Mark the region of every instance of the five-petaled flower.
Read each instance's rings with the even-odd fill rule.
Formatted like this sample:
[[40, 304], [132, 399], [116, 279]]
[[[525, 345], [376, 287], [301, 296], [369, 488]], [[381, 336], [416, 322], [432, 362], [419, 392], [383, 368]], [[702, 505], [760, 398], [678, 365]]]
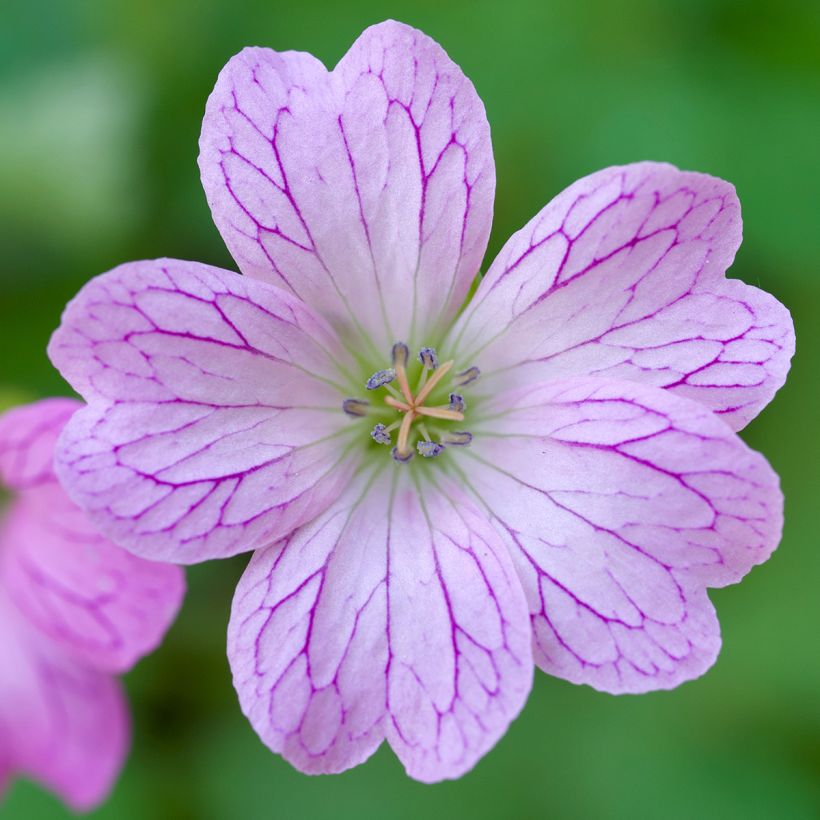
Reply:
[[653, 162], [609, 168], [571, 185], [510, 239], [462, 310], [487, 245], [495, 182], [489, 127], [475, 88], [435, 42], [405, 25], [389, 22], [367, 29], [331, 73], [311, 55], [249, 47], [227, 63], [206, 106], [199, 163], [213, 218], [244, 276], [191, 262], [167, 260], [126, 264], [89, 283], [69, 306], [49, 349], [53, 362], [90, 405], [71, 420], [59, 448], [58, 471], [68, 491], [108, 536], [141, 556], [187, 563], [256, 550], [234, 596], [228, 651], [242, 708], [265, 743], [305, 772], [337, 772], [364, 761], [386, 738], [412, 777], [427, 781], [459, 776], [498, 740], [526, 700], [535, 664], [551, 674], [617, 694], [672, 687], [705, 671], [719, 653], [719, 626], [705, 588], [733, 583], [770, 555], [780, 538], [782, 501], [776, 476], [735, 434], [783, 384], [794, 345], [789, 313], [768, 294], [724, 276], [741, 239], [740, 211], [733, 187], [718, 179]]
[[159, 643], [176, 614], [184, 592], [184, 576], [179, 567], [143, 560], [106, 541], [65, 494], [54, 476], [52, 457], [59, 433], [81, 403], [68, 399], [51, 399], [8, 411], [0, 417], [0, 482], [13, 496], [0, 524], [0, 792], [16, 773], [31, 776], [56, 792], [75, 810], [87, 810], [104, 799], [121, 767], [127, 750], [129, 730], [127, 708], [116, 673], [125, 671]]

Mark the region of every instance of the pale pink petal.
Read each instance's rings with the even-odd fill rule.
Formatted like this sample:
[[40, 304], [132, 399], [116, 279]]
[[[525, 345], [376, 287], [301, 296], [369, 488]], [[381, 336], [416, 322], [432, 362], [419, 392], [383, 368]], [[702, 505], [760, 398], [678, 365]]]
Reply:
[[653, 162], [606, 169], [579, 181], [558, 196], [504, 246], [453, 333], [448, 347], [456, 349], [459, 360], [482, 368], [481, 389], [489, 393], [510, 386], [572, 376], [596, 375], [644, 382], [697, 400], [721, 415], [735, 429], [740, 429], [768, 403], [785, 380], [794, 347], [793, 325], [788, 311], [769, 294], [724, 276], [741, 241], [740, 207], [733, 186], [721, 180]]
[[102, 538], [79, 508], [71, 502], [57, 482], [50, 460], [58, 437], [69, 418], [83, 404], [69, 399], [49, 399], [14, 409], [0, 416], [0, 481], [15, 489], [15, 500], [0, 521], [0, 585], [32, 623], [63, 647], [69, 654], [99, 668], [119, 671], [129, 668], [139, 657], [155, 648], [174, 619], [184, 594], [184, 575], [179, 567], [139, 559]]
[[196, 263], [167, 260], [126, 264], [90, 282], [69, 305], [48, 349], [53, 363], [91, 405], [71, 418], [56, 451], [56, 468], [63, 486], [105, 535], [139, 555], [183, 564], [234, 554], [279, 537], [325, 508], [343, 485], [351, 459], [338, 469], [349, 427], [340, 406], [346, 392], [338, 380], [348, 360], [333, 331], [301, 302], [277, 288]]
[[75, 663], [25, 624], [4, 596], [0, 602], [0, 744], [8, 775], [19, 774], [32, 777], [55, 792], [76, 811], [90, 810], [104, 799], [122, 767], [129, 742], [128, 714], [120, 685], [116, 679]]
[[255, 553], [236, 590], [229, 629], [228, 652], [242, 709], [265, 743], [307, 774], [340, 772], [363, 761], [379, 746], [384, 736], [385, 670], [387, 660], [385, 554], [387, 523], [385, 508], [376, 506], [389, 500], [380, 492], [361, 503], [362, 485], [358, 480], [324, 515], [292, 534], [287, 540]]
[[535, 637], [536, 663], [549, 673], [615, 693], [671, 688], [702, 673], [713, 664], [720, 647], [719, 626], [705, 588], [735, 583], [755, 565], [766, 560], [781, 539], [782, 500], [777, 477], [762, 456], [750, 450], [726, 424], [699, 403], [632, 382], [588, 378], [565, 380], [505, 394], [483, 409], [488, 420], [475, 423], [473, 445], [462, 453], [464, 477], [491, 511], [497, 528], [507, 541], [528, 596]]
[[498, 740], [522, 706], [531, 685], [532, 663], [526, 604], [512, 564], [498, 535], [456, 485], [428, 486], [421, 498], [408, 473], [391, 471], [359, 478], [327, 513], [281, 542], [256, 554], [238, 587], [229, 630], [229, 655], [242, 708], [265, 743], [304, 772], [338, 772], [365, 760], [386, 736], [411, 776], [426, 782], [463, 775]]
[[459, 308], [481, 263], [490, 230], [495, 181], [490, 135], [484, 107], [470, 82], [434, 40], [406, 25], [390, 21], [366, 29], [332, 72], [308, 54], [247, 48], [225, 65], [208, 103], [200, 142], [202, 182], [217, 226], [243, 273], [288, 288], [354, 338], [370, 338], [381, 354], [397, 339], [420, 344], [436, 334]]
[[444, 479], [429, 488], [399, 482], [391, 503], [391, 527], [388, 540], [388, 624], [391, 652], [388, 680], [388, 740], [411, 776], [426, 782], [463, 775], [496, 743], [523, 706], [532, 684], [531, 638], [524, 595], [505, 546], [457, 483]]

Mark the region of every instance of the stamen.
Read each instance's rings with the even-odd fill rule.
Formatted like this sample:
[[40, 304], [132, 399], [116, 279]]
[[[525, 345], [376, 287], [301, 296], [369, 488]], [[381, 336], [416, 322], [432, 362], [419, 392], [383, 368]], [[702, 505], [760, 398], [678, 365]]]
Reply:
[[480, 371], [478, 367], [473, 366], [462, 372], [457, 374], [453, 378], [453, 384], [458, 387], [466, 385], [478, 379], [480, 375]]
[[397, 448], [401, 455], [405, 455], [408, 451], [412, 452], [408, 446], [408, 440], [412, 423], [415, 418], [415, 413], [411, 411], [406, 413], [400, 425], [397, 441]]
[[399, 451], [398, 447], [394, 447], [391, 454], [394, 460], [401, 463], [407, 463], [413, 458], [415, 454], [412, 449], [405, 452]]
[[395, 370], [391, 368], [388, 369], [380, 370], [373, 374], [368, 380], [365, 387], [369, 390], [374, 390], [384, 386], [393, 381], [397, 375]]
[[430, 347], [422, 347], [418, 355], [419, 360], [425, 368], [428, 368], [434, 371], [438, 366], [438, 362], [436, 350]]
[[403, 396], [409, 404], [413, 404], [413, 396], [409, 386], [406, 371], [406, 366], [409, 355], [409, 351], [406, 344], [398, 342], [393, 345], [392, 352], [392, 359], [395, 371]]
[[[408, 382], [409, 349], [404, 342], [396, 342], [392, 348], [392, 367], [378, 371], [369, 378], [366, 385], [369, 391], [384, 387], [388, 395], [382, 394], [385, 407], [372, 407], [367, 400], [352, 397], [344, 400], [342, 409], [351, 416], [360, 416], [392, 410], [397, 411], [391, 424], [377, 423], [370, 432], [371, 438], [379, 444], [389, 445], [393, 443], [392, 431], [398, 429], [391, 455], [397, 462], [408, 463], [417, 452], [425, 458], [437, 457], [449, 446], [467, 446], [472, 442], [473, 435], [466, 431], [450, 431], [438, 429], [432, 422], [439, 420], [450, 422], [462, 422], [467, 404], [460, 392], [449, 392], [449, 403], [426, 406], [426, 402], [449, 373], [454, 386], [468, 385], [480, 377], [479, 367], [471, 367], [453, 376], [451, 372], [454, 364], [453, 359], [439, 364], [436, 349], [422, 346], [418, 354], [421, 369], [415, 397]], [[416, 434], [412, 432], [416, 423]], [[397, 385], [390, 384], [395, 380]]]
[[418, 414], [435, 418], [457, 421], [463, 421], [464, 417], [463, 413], [442, 407], [431, 407], [421, 406], [415, 408], [415, 412]]
[[445, 449], [442, 444], [431, 441], [423, 441], [417, 443], [417, 450], [423, 457], [428, 458], [435, 457], [441, 454]]
[[471, 443], [473, 437], [471, 433], [464, 431], [447, 431], [442, 434], [441, 442], [446, 445], [467, 446]]
[[431, 370], [435, 370], [438, 366], [438, 361], [437, 354], [434, 348], [428, 347], [422, 347], [418, 355], [419, 360], [423, 365], [419, 380], [416, 389], [416, 393], [420, 392], [426, 383]]
[[379, 423], [375, 425], [370, 434], [374, 441], [380, 444], [392, 444], [392, 439], [386, 425]]
[[354, 398], [346, 398], [343, 402], [343, 411], [347, 414], [354, 417], [362, 417], [368, 414], [369, 403], [368, 401]]
[[452, 367], [454, 362], [451, 360], [439, 366], [415, 398], [415, 404], [418, 405], [422, 404], [435, 387]]

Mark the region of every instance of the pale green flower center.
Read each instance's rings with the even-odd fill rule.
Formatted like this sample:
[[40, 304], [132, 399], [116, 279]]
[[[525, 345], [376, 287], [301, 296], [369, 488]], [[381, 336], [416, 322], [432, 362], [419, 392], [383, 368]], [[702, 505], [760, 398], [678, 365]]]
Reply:
[[364, 386], [373, 395], [372, 399], [348, 398], [343, 401], [343, 411], [355, 418], [376, 417], [378, 421], [369, 432], [370, 438], [378, 444], [392, 446], [391, 455], [399, 463], [408, 463], [417, 452], [427, 458], [439, 456], [449, 446], [468, 446], [473, 436], [463, 429], [467, 404], [461, 390], [479, 377], [479, 370], [475, 366], [456, 373], [452, 359], [440, 364], [435, 349], [423, 346], [416, 359], [410, 360], [408, 346], [398, 341], [392, 348], [392, 367], [374, 372]]

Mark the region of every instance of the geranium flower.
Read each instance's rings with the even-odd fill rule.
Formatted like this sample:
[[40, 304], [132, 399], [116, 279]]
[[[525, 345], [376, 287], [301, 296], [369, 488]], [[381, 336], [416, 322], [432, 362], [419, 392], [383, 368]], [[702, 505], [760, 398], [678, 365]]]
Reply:
[[154, 649], [175, 617], [184, 593], [184, 577], [179, 567], [142, 560], [101, 538], [83, 513], [66, 496], [53, 474], [52, 457], [59, 432], [81, 403], [68, 399], [50, 399], [8, 411], [0, 417], [0, 484], [13, 496], [0, 521], [0, 794], [14, 774], [28, 775], [54, 791], [74, 810], [88, 810], [105, 798], [124, 761], [129, 739], [128, 709], [116, 673], [127, 671], [141, 656]]
[[509, 240], [462, 311], [486, 247], [493, 205], [494, 167], [485, 110], [472, 85], [435, 42], [405, 25], [389, 21], [365, 31], [331, 73], [310, 54], [248, 48], [228, 62], [208, 102], [200, 141], [202, 181], [215, 221], [244, 276], [190, 262], [167, 260], [126, 264], [89, 283], [69, 306], [49, 349], [53, 362], [89, 403], [65, 430], [58, 470], [70, 494], [109, 536], [141, 556], [188, 563], [256, 550], [236, 592], [229, 630], [229, 656], [242, 708], [266, 744], [304, 772], [337, 772], [360, 763], [386, 739], [412, 776], [426, 782], [462, 775], [497, 741], [526, 700], [534, 663], [551, 674], [614, 693], [673, 687], [706, 671], [719, 652], [719, 626], [705, 588], [733, 583], [770, 554], [780, 538], [782, 501], [776, 476], [734, 433], [766, 404], [784, 381], [794, 342], [789, 314], [772, 296], [723, 276], [740, 242], [741, 218], [733, 187], [717, 179], [652, 162], [607, 169], [573, 184]]

